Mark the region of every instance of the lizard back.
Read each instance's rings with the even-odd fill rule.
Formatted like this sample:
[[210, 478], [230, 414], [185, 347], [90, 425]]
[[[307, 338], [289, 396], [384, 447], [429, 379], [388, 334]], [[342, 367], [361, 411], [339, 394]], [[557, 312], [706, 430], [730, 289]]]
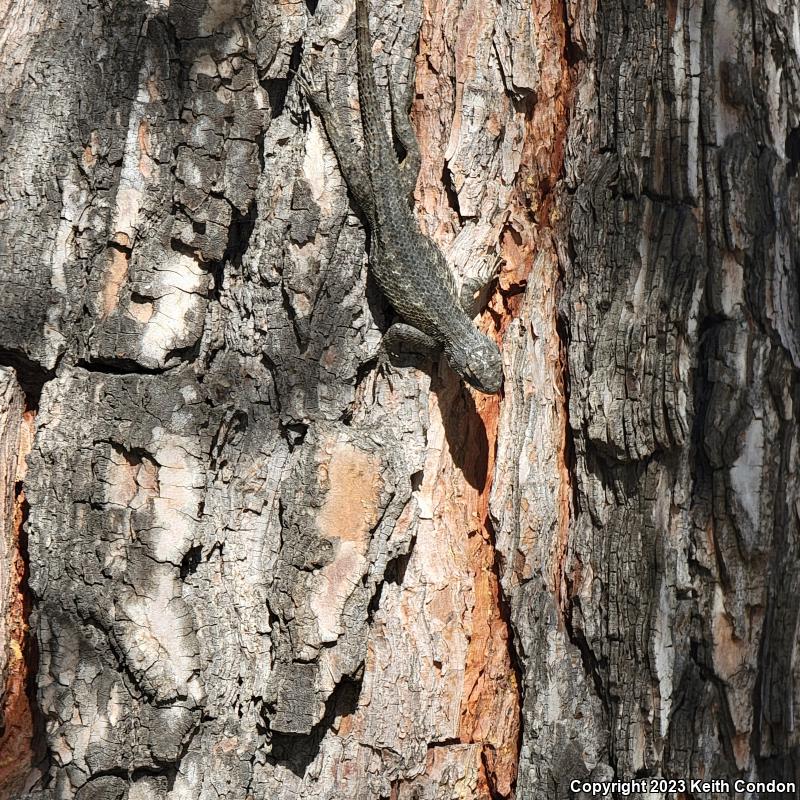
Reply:
[[457, 299], [455, 283], [441, 253], [421, 232], [408, 204], [394, 145], [390, 138], [379, 100], [372, 61], [372, 41], [369, 27], [368, 0], [356, 0], [356, 35], [359, 101], [364, 140], [365, 170], [368, 175], [373, 204], [371, 224], [373, 240], [371, 267], [377, 283], [395, 309], [405, 320], [442, 343], [454, 332], [452, 322], [459, 328], [466, 319]]

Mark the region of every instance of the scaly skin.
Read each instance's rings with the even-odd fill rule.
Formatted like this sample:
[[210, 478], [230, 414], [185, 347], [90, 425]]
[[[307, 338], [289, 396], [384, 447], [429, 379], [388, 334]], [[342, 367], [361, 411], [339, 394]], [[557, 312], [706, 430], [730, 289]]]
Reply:
[[[350, 190], [367, 217], [372, 233], [370, 265], [377, 284], [407, 325], [391, 326], [384, 342], [410, 337], [426, 351], [443, 351], [454, 371], [475, 388], [485, 393], [498, 393], [502, 383], [502, 361], [497, 345], [477, 330], [460, 302], [454, 280], [441, 252], [419, 229], [408, 202], [409, 191], [415, 183], [419, 164], [416, 141], [404, 121], [395, 125], [409, 154], [403, 163], [399, 163], [380, 110], [372, 62], [372, 44], [369, 29], [368, 0], [356, 0], [356, 31], [359, 99], [365, 151], [358, 153], [349, 139], [342, 135], [337, 114], [324, 97], [301, 79], [301, 84], [311, 105], [320, 115]], [[400, 113], [407, 115], [408, 103], [400, 109], [393, 94], [393, 116], [398, 120]]]

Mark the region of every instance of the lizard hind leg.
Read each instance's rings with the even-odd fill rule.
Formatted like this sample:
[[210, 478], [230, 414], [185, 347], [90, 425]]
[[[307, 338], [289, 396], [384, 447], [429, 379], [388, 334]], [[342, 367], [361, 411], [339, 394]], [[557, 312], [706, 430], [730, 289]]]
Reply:
[[295, 73], [295, 78], [311, 109], [320, 117], [327, 137], [336, 157], [341, 173], [357, 204], [368, 216], [372, 213], [373, 203], [368, 174], [365, 169], [365, 158], [363, 152], [346, 133], [352, 126], [344, 123], [340, 114], [329, 101], [326, 89], [321, 88], [308, 74]]
[[420, 150], [416, 132], [411, 123], [409, 115], [415, 91], [415, 79], [416, 71], [413, 57], [406, 75], [401, 74], [405, 71], [396, 67], [389, 80], [389, 94], [393, 132], [405, 151], [405, 156], [400, 165], [400, 174], [406, 194], [410, 196], [415, 189], [421, 163]]

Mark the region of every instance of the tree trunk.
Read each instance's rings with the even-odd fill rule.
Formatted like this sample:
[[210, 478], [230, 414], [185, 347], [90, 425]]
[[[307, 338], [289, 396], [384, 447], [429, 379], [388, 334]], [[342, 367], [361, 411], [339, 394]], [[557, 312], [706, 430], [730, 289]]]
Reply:
[[497, 263], [500, 275], [478, 324], [502, 344], [506, 385], [500, 397], [469, 391], [445, 363], [416, 360], [379, 375], [372, 357], [393, 313], [367, 273], [365, 221], [350, 200], [320, 121], [309, 112], [293, 76], [301, 64], [326, 84], [359, 138], [351, 3], [272, 4], [264, 0], [0, 0], [0, 366], [0, 785], [0, 798], [112, 800], [563, 798], [600, 796], [587, 782], [617, 780], [616, 795], [645, 796], [631, 781], [658, 778], [647, 797], [773, 798], [768, 787], [741, 788], [733, 781], [800, 781], [798, 623], [800, 599], [800, 269], [800, 8], [795, 0], [545, 0], [533, 4], [399, 0], [372, 5], [378, 85], [417, 72], [412, 116], [424, 157], [414, 201], [419, 222], [461, 278]]

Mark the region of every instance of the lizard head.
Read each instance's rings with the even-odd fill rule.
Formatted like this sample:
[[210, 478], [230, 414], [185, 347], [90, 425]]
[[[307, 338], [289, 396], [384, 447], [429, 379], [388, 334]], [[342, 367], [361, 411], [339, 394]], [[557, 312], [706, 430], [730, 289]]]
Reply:
[[491, 394], [499, 392], [502, 382], [502, 359], [497, 345], [472, 327], [474, 334], [445, 347], [445, 354], [450, 365], [462, 378], [475, 388], [484, 393]]

